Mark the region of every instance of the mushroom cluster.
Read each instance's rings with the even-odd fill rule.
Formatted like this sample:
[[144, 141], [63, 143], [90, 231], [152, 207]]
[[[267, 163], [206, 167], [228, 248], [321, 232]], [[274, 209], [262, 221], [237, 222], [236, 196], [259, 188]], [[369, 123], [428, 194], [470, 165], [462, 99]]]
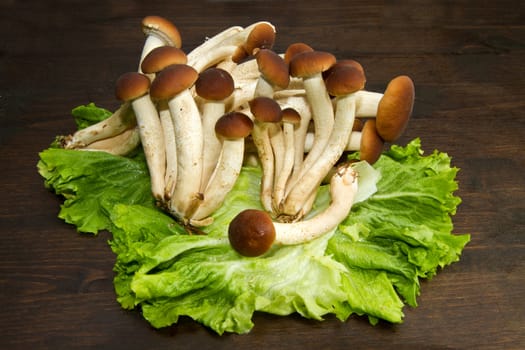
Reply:
[[[276, 30], [271, 23], [264, 21], [257, 22], [247, 27], [233, 26], [207, 39], [199, 46], [188, 52], [183, 52], [180, 33], [173, 23], [162, 17], [146, 16], [141, 23], [146, 37], [137, 71], [124, 73], [117, 81], [115, 95], [123, 103], [108, 119], [64, 137], [62, 143], [64, 148], [103, 151], [125, 156], [140, 143], [143, 147], [151, 179], [151, 190], [159, 205], [184, 224], [193, 227], [207, 226], [213, 221], [212, 215], [221, 205], [236, 181], [244, 162], [255, 159], [262, 168], [260, 197], [263, 210], [243, 212], [232, 221], [229, 234], [232, 245], [240, 254], [252, 256], [264, 253], [274, 241], [283, 244], [296, 244], [310, 240], [331, 230], [348, 215], [357, 189], [357, 174], [348, 163], [340, 164], [346, 151], [359, 151], [361, 159], [373, 164], [379, 157], [385, 142], [394, 142], [403, 132], [411, 115], [414, 101], [414, 85], [410, 78], [402, 75], [392, 79], [383, 93], [365, 91], [366, 76], [362, 66], [352, 59], [337, 59], [332, 53], [316, 50], [302, 42], [293, 43], [282, 53], [273, 52]], [[319, 185], [327, 179], [331, 182], [331, 204], [326, 210], [312, 218], [304, 219], [312, 208]], [[255, 226], [264, 221], [266, 227]]]

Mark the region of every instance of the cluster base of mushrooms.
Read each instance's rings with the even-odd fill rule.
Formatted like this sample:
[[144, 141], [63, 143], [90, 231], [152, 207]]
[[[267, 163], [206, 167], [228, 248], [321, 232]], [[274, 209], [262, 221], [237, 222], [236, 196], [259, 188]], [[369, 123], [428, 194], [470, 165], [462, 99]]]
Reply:
[[[329, 52], [319, 51], [302, 42], [293, 43], [282, 53], [273, 52], [276, 33], [275, 27], [267, 21], [256, 22], [247, 27], [233, 26], [207, 39], [199, 46], [188, 52], [183, 52], [181, 36], [177, 27], [167, 19], [157, 16], [146, 16], [142, 22], [145, 41], [137, 70], [124, 73], [116, 81], [115, 96], [123, 103], [109, 118], [62, 138], [62, 146], [67, 149], [109, 152], [118, 155], [126, 155], [140, 144], [144, 151], [150, 175], [152, 193], [159, 205], [192, 231], [213, 223], [212, 214], [220, 207], [235, 183], [244, 164], [255, 161], [262, 169], [260, 197], [263, 210], [245, 210], [230, 223], [229, 236], [232, 247], [243, 256], [257, 256], [265, 253], [274, 244], [300, 244], [311, 240], [334, 229], [349, 214], [357, 189], [357, 174], [347, 162], [342, 161], [346, 152], [359, 151], [360, 159], [372, 164], [378, 159], [386, 142], [394, 142], [403, 132], [411, 115], [414, 101], [414, 84], [408, 76], [401, 75], [392, 79], [383, 93], [365, 90], [366, 77], [363, 67], [353, 59], [339, 59]], [[318, 188], [324, 182], [330, 182], [331, 203], [327, 209], [313, 217], [304, 219], [312, 208]]]

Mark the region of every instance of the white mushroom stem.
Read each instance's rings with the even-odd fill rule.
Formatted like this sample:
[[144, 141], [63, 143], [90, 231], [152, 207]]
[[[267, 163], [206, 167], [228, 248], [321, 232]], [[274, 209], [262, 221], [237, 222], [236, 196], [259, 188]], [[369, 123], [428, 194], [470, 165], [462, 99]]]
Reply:
[[260, 74], [256, 58], [247, 60], [247, 61], [240, 63], [233, 68], [231, 72], [232, 77], [236, 82], [241, 81], [245, 81], [256, 80], [259, 78]]
[[257, 80], [251, 80], [243, 84], [236, 80], [235, 80], [235, 87], [234, 91], [230, 97], [225, 101], [226, 105], [226, 111], [232, 111], [241, 108], [250, 101], [254, 97], [254, 93]]
[[279, 206], [284, 197], [287, 181], [293, 169], [295, 156], [295, 148], [294, 125], [288, 122], [283, 122], [282, 130], [283, 140], [283, 146], [284, 148], [282, 160], [280, 166], [276, 172], [273, 190], [273, 204], [274, 212], [279, 212]]
[[206, 220], [212, 213], [220, 207], [226, 196], [233, 187], [240, 173], [244, 157], [244, 138], [239, 139], [224, 139], [222, 143], [222, 147], [216, 167], [204, 192], [204, 199], [190, 219], [190, 225], [199, 226], [210, 224], [209, 220]]
[[167, 45], [167, 42], [159, 37], [160, 36], [152, 35], [148, 35], [145, 40], [143, 48], [141, 53], [138, 67], [137, 71], [141, 73], [142, 73], [141, 64], [145, 57], [153, 50], [158, 47], [164, 46]]
[[291, 223], [274, 223], [275, 231], [275, 244], [290, 245], [305, 243], [317, 238], [335, 229], [348, 215], [351, 209], [358, 187], [357, 172], [348, 164], [339, 168], [332, 178], [330, 184], [331, 203], [326, 209], [312, 218], [302, 221]]
[[373, 92], [364, 90], [360, 90], [355, 93], [356, 99], [356, 116], [359, 117], [368, 118], [366, 117], [374, 118], [376, 117], [379, 103], [383, 96], [383, 93]]
[[202, 170], [202, 160], [203, 140], [202, 127], [200, 113], [190, 91], [187, 89], [176, 95], [167, 102], [172, 115], [175, 135], [176, 139], [177, 159], [177, 179], [170, 203], [170, 207], [180, 219], [188, 218], [201, 200], [200, 186]]
[[124, 102], [111, 116], [95, 124], [93, 124], [83, 129], [77, 131], [72, 135], [64, 138], [64, 148], [68, 149], [72, 149], [85, 147], [96, 141], [112, 137], [120, 134], [127, 129], [135, 125], [136, 122], [133, 110], [128, 102]]
[[[344, 149], [344, 151], [356, 151], [360, 149], [361, 138], [361, 134], [362, 135], [360, 131], [352, 131]], [[304, 141], [304, 152], [309, 152], [314, 142], [315, 137], [313, 132], [308, 132]]]
[[189, 64], [190, 63], [195, 62], [198, 58], [218, 45], [222, 42], [229, 37], [233, 36], [242, 31], [244, 29], [240, 26], [232, 26], [216, 34], [210, 38], [206, 38], [204, 42], [195, 48], [187, 54]]
[[[293, 173], [297, 172], [300, 168], [304, 158], [305, 149], [304, 149], [308, 130], [312, 117], [310, 106], [306, 101], [304, 95], [299, 94], [277, 100], [283, 109], [287, 107], [290, 107], [296, 110], [301, 116], [301, 121], [298, 127], [295, 128], [294, 135], [294, 150]], [[311, 144], [309, 149], [311, 149]], [[313, 141], [313, 134], [312, 139]]]
[[140, 143], [140, 138], [139, 134], [138, 127], [133, 127], [126, 130], [118, 135], [108, 138], [96, 141], [92, 143], [88, 146], [84, 148], [79, 148], [79, 150], [90, 151], [101, 151], [115, 155], [124, 156], [128, 154], [134, 150]]
[[220, 62], [216, 65], [216, 68], [219, 68], [224, 70], [230, 73], [233, 71], [238, 64], [231, 59], [231, 56], [230, 58], [226, 58], [226, 59]]
[[[356, 111], [355, 113], [356, 117], [365, 118], [376, 118], [379, 103], [384, 94], [382, 93], [364, 90], [360, 90], [355, 92], [356, 104]], [[275, 92], [274, 98], [284, 104], [290, 96], [297, 98], [294, 108], [298, 109], [301, 107], [306, 108], [310, 108], [304, 90], [299, 87], [295, 88], [290, 87], [297, 82], [297, 79], [293, 79], [288, 89]], [[247, 84], [242, 87], [250, 89], [248, 84]], [[332, 104], [335, 105], [335, 98]]]
[[334, 166], [344, 150], [351, 133], [355, 115], [355, 98], [353, 93], [345, 96], [337, 98], [334, 126], [322, 155], [299, 180], [290, 187], [282, 207], [282, 213], [294, 217], [301, 217], [306, 214], [301, 210], [308, 199], [314, 192], [332, 167]]
[[221, 40], [214, 41], [215, 45], [207, 45], [206, 50], [200, 49], [196, 52], [191, 52], [188, 56], [188, 65], [192, 66], [196, 71], [200, 72], [207, 68], [216, 64], [232, 56], [236, 51], [240, 47], [245, 43], [252, 30], [258, 25], [264, 23], [269, 25], [273, 28], [275, 27], [268, 22], [261, 22], [257, 22], [243, 29], [228, 36]]
[[304, 78], [303, 81], [307, 100], [312, 112], [312, 116], [315, 127], [315, 140], [310, 151], [302, 163], [300, 169], [290, 177], [289, 187], [293, 188], [298, 181], [303, 178], [310, 168], [317, 160], [325, 148], [327, 144], [334, 125], [334, 113], [331, 100], [324, 83], [321, 72], [310, 77]]
[[272, 123], [268, 128], [268, 132], [272, 149], [274, 156], [275, 168], [275, 172], [274, 179], [276, 178], [278, 173], [280, 172], [284, 162], [285, 144], [284, 136], [281, 124]]
[[165, 182], [164, 184], [166, 155], [162, 128], [157, 110], [150, 98], [149, 94], [144, 95], [131, 101], [131, 104], [135, 113], [141, 141], [144, 151], [150, 175], [152, 191], [154, 197], [159, 200], [164, 199], [164, 194]]
[[188, 65], [192, 66], [199, 73], [210, 67], [215, 65], [220, 62], [230, 57], [234, 54], [238, 47], [239, 46], [233, 45], [228, 45], [226, 46], [220, 46], [213, 49], [209, 51], [204, 53], [195, 60], [193, 61], [188, 60]]
[[261, 180], [261, 192], [260, 196], [263, 207], [267, 212], [272, 212], [272, 197], [273, 179], [275, 170], [275, 166], [273, 153], [267, 126], [259, 123], [255, 123], [252, 133], [252, 138], [257, 150], [258, 156], [261, 163], [262, 170], [263, 172]]
[[166, 102], [162, 101], [158, 107], [160, 122], [162, 127], [165, 146], [166, 156], [165, 186], [164, 197], [168, 200], [170, 199], [173, 192], [177, 177], [177, 159], [176, 140], [172, 116]]
[[217, 101], [207, 100], [202, 105], [202, 122], [203, 144], [203, 152], [201, 184], [200, 189], [203, 190], [207, 185], [215, 168], [221, 152], [221, 143], [217, 137], [214, 128], [217, 121], [225, 112], [225, 106], [224, 101]]

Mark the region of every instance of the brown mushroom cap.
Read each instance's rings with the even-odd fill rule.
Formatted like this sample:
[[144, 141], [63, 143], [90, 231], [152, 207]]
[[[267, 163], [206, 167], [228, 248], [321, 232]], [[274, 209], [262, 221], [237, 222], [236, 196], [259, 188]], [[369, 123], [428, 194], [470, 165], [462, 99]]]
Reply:
[[115, 90], [115, 94], [116, 98], [122, 101], [128, 101], [133, 100], [146, 94], [150, 87], [150, 81], [148, 77], [140, 73], [136, 72], [129, 72], [121, 75], [117, 80]]
[[145, 57], [141, 64], [141, 69], [144, 73], [149, 74], [157, 73], [166, 67], [173, 64], [187, 64], [187, 57], [185, 53], [179, 48], [171, 46], [162, 46], [154, 49]]
[[196, 70], [190, 66], [183, 64], [178, 64], [176, 65], [172, 65], [164, 69], [158, 73], [152, 83], [151, 82], [150, 93], [152, 99], [159, 100], [164, 100], [169, 99], [183, 91], [191, 87], [195, 83], [199, 76]]
[[268, 23], [263, 22], [258, 24], [253, 28], [248, 36], [244, 45], [244, 49], [248, 55], [253, 55], [255, 49], [270, 49], [273, 47], [275, 40], [275, 29]]
[[398, 76], [390, 81], [379, 104], [376, 119], [376, 126], [379, 134], [386, 142], [392, 142], [398, 139], [404, 131], [412, 113], [415, 96], [415, 90], [413, 82], [411, 78], [407, 76]]
[[196, 93], [201, 97], [207, 100], [221, 101], [225, 99], [233, 93], [235, 86], [233, 78], [227, 71], [219, 68], [212, 67], [207, 69], [199, 74], [199, 76], [195, 84]]
[[284, 55], [284, 59], [285, 63], [289, 64], [293, 57], [294, 57], [298, 54], [304, 52], [309, 52], [314, 51], [314, 49], [308, 45], [304, 43], [300, 42], [296, 42], [298, 43], [293, 43], [289, 45], [285, 51]]
[[273, 51], [269, 49], [259, 49], [255, 55], [260, 72], [263, 77], [272, 85], [284, 89], [289, 85], [290, 79], [288, 65], [284, 62], [283, 58]]
[[352, 129], [352, 131], [362, 131], [364, 124], [363, 120], [355, 117]]
[[298, 111], [293, 108], [289, 107], [282, 109], [282, 121], [296, 125], [300, 124], [301, 120], [301, 117]]
[[335, 69], [339, 68], [341, 66], [352, 66], [358, 69], [362, 72], [363, 75], [365, 75], [364, 69], [361, 64], [357, 61], [352, 59], [340, 59], [342, 60], [337, 60], [335, 64], [329, 69], [327, 71], [323, 72], [323, 78], [326, 79], [331, 72]]
[[257, 97], [249, 101], [250, 110], [252, 113], [256, 121], [263, 122], [280, 122], [282, 119], [282, 111], [280, 105], [276, 101], [271, 98], [260, 96], [262, 97]]
[[161, 38], [171, 46], [174, 46], [178, 48], [182, 47], [182, 42], [180, 33], [175, 25], [170, 21], [163, 17], [157, 16], [145, 16], [142, 21], [142, 29], [145, 35], [155, 35]]
[[294, 56], [290, 62], [290, 75], [294, 77], [306, 78], [315, 74], [321, 73], [329, 69], [336, 61], [336, 59], [334, 55], [330, 53], [321, 51], [306, 51], [298, 54]]
[[243, 113], [234, 111], [228, 113], [224, 115], [218, 119], [215, 125], [215, 132], [224, 138], [229, 139], [238, 139], [247, 137], [251, 132], [253, 128], [253, 123], [251, 119]]
[[344, 96], [355, 92], [364, 88], [366, 80], [364, 73], [364, 71], [353, 65], [338, 65], [340, 66], [330, 68], [331, 72], [325, 79], [326, 88], [330, 95], [335, 96]]
[[383, 150], [384, 142], [377, 132], [376, 127], [376, 120], [372, 119], [366, 121], [363, 127], [362, 132], [360, 150], [360, 159], [366, 161], [370, 164], [374, 164], [379, 158]]
[[267, 252], [271, 247], [275, 239], [275, 229], [270, 215], [264, 211], [252, 209], [248, 209], [239, 213], [230, 223], [228, 230], [228, 235], [231, 246], [239, 253], [244, 256], [251, 257], [259, 256]]

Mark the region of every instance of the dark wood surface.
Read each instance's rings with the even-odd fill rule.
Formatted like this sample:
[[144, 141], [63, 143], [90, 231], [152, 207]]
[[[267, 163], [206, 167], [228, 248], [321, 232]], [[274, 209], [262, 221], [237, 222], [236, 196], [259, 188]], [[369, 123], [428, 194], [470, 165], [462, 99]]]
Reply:
[[[0, 1], [0, 115], [2, 123], [0, 134], [1, 197], [0, 212], [0, 349], [62, 349], [85, 348], [110, 349], [305, 348], [525, 349], [525, 7], [521, 1], [381, 1], [223, 1], [6, 1]], [[454, 166], [460, 167], [458, 195], [464, 199], [454, 219], [456, 233], [471, 233], [472, 237], [459, 262], [445, 269], [432, 280], [423, 282], [418, 308], [405, 307], [405, 323], [394, 326], [383, 322], [373, 328], [364, 318], [354, 317], [343, 323], [331, 317], [321, 323], [297, 318], [255, 314], [255, 327], [250, 334], [218, 336], [185, 317], [171, 329], [154, 330], [135, 312], [123, 311], [116, 301], [112, 283], [114, 256], [107, 245], [108, 233], [95, 237], [77, 234], [73, 227], [56, 218], [62, 200], [46, 190], [36, 170], [38, 152], [46, 148], [56, 134], [67, 134], [75, 127], [69, 113], [73, 107], [90, 102], [112, 109], [118, 106], [113, 94], [114, 80], [123, 72], [135, 69], [143, 41], [139, 25], [143, 16], [157, 14], [173, 20], [181, 31], [186, 50], [197, 46], [203, 39], [230, 25], [248, 25], [257, 20], [270, 20], [278, 29], [276, 48], [278, 52], [294, 41], [303, 41], [320, 50], [331, 51], [339, 58], [355, 58], [366, 68], [369, 90], [382, 91], [389, 79], [400, 74], [410, 75], [415, 81], [417, 98], [412, 121], [400, 144], [419, 136], [426, 151], [437, 149], [451, 154]]]

